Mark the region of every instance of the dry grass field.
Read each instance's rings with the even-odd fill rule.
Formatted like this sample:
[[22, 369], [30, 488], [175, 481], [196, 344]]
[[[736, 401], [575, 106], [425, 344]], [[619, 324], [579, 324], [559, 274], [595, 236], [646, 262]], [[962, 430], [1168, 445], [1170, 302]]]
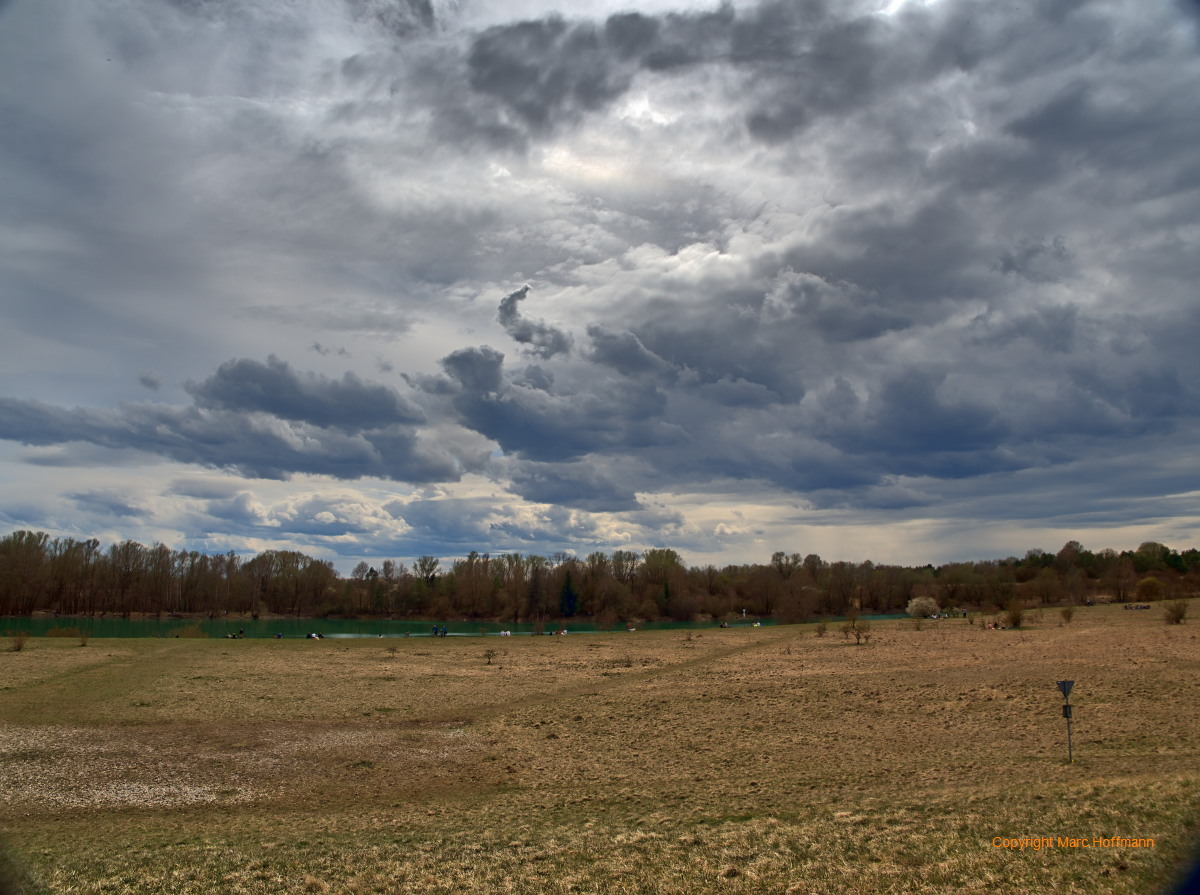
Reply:
[[[1079, 610], [1066, 626], [1054, 610], [1032, 615], [1024, 631], [992, 631], [958, 620], [877, 623], [864, 646], [809, 626], [543, 637], [296, 641], [108, 640], [31, 639], [21, 652], [0, 652], [0, 824], [33, 891], [73, 893], [489, 892], [953, 893], [1148, 893], [1170, 884], [1200, 835], [1200, 642], [1197, 622], [1167, 627], [1160, 614], [1102, 606]], [[1068, 764], [1058, 679], [1073, 678], [1075, 764]], [[996, 848], [996, 838], [1051, 837], [1054, 848]], [[1154, 839], [1145, 849], [1092, 843], [1097, 836]], [[1058, 836], [1083, 840], [1089, 847], [1058, 845]]]

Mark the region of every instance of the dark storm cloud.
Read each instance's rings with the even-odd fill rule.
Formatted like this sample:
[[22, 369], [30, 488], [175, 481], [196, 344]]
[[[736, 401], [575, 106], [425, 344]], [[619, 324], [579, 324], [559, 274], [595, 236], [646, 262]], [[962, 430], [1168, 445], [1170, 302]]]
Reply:
[[271, 355], [265, 364], [249, 359], [232, 360], [221, 365], [213, 376], [199, 383], [188, 383], [186, 387], [199, 408], [240, 412], [261, 412], [284, 419], [349, 430], [380, 429], [395, 423], [412, 423], [422, 421], [421, 413], [403, 400], [395, 390], [382, 385], [365, 383], [352, 373], [346, 373], [340, 381], [313, 374], [300, 374], [279, 358]]
[[1082, 338], [1087, 340], [1089, 350], [1098, 347], [1087, 331], [1090, 325], [1097, 325], [1097, 321], [1081, 321], [1080, 308], [1075, 305], [1050, 305], [1022, 314], [1014, 314], [994, 320], [987, 315], [981, 315], [972, 321], [967, 334], [978, 346], [1002, 347], [1020, 339], [1027, 339], [1042, 351], [1064, 353], [1078, 347]]
[[[719, 298], [705, 307], [705, 314], [680, 318], [663, 317], [643, 322], [637, 332], [638, 342], [651, 354], [676, 369], [688, 368], [702, 385], [726, 381], [739, 380], [766, 390], [776, 402], [791, 403], [799, 401], [806, 392], [801, 366], [792, 362], [804, 329], [797, 320], [761, 321], [755, 313], [744, 312], [741, 305]], [[636, 361], [636, 352], [632, 352], [633, 357], [626, 356], [626, 361]], [[757, 302], [762, 303], [763, 293], [758, 293]]]
[[[591, 384], [589, 390], [549, 392], [510, 382], [503, 370], [503, 354], [488, 346], [458, 350], [442, 359], [443, 370], [460, 387], [451, 402], [462, 424], [496, 441], [505, 452], [536, 460], [558, 462], [574, 460], [587, 454], [678, 442], [683, 432], [663, 420], [666, 397], [659, 389], [620, 379]], [[443, 391], [444, 387], [433, 381], [426, 388], [431, 394]]]
[[495, 27], [479, 35], [472, 44], [467, 59], [470, 86], [476, 91], [501, 103], [515, 114], [526, 128], [534, 133], [546, 132], [561, 121], [574, 119], [586, 112], [600, 109], [627, 90], [633, 72], [619, 70], [604, 41], [604, 32], [589, 23], [569, 25], [557, 17]]
[[[703, 541], [662, 495], [775, 496], [807, 507], [904, 508], [968, 517], [976, 494], [1002, 518], [1059, 518], [1134, 521], [1140, 494], [1187, 493], [1191, 443], [1200, 411], [1200, 314], [1196, 310], [1200, 111], [1194, 5], [912, 3], [878, 15], [879, 2], [760, 2], [670, 13], [624, 12], [599, 20], [549, 16], [503, 22], [504, 11], [407, 0], [263, 4], [132, 2], [102, 16], [68, 5], [23, 3], [9, 10], [32, 39], [0, 37], [0, 197], [0, 330], [9, 334], [18, 378], [0, 403], [0, 438], [36, 446], [13, 454], [25, 467], [111, 466], [147, 455], [264, 478], [299, 474], [423, 483], [484, 480], [516, 496], [456, 500], [451, 490], [390, 506], [414, 528], [403, 543], [413, 552], [590, 541], [587, 513], [621, 513], [620, 525]], [[379, 545], [403, 530], [332, 499], [266, 507], [239, 478], [233, 491], [196, 484], [169, 491], [209, 531], [290, 532], [337, 550], [336, 538]], [[185, 387], [192, 403], [118, 403], [135, 382], [170, 397], [186, 366], [139, 346], [169, 344], [200, 358], [243, 358], [248, 345], [325, 365], [343, 355], [348, 374], [305, 373], [280, 360], [233, 360]], [[62, 504], [129, 520], [112, 488], [72, 485]], [[127, 361], [118, 386], [91, 387], [97, 345]], [[528, 287], [506, 294], [495, 315], [472, 297], [508, 293], [518, 276], [556, 309], [529, 318]], [[359, 378], [395, 368], [412, 391]], [[458, 15], [503, 23], [469, 32]], [[497, 324], [518, 347], [500, 352]]]
[[639, 508], [640, 504], [632, 490], [613, 481], [604, 475], [589, 461], [563, 464], [522, 463], [511, 474], [510, 490], [531, 502], [552, 504], [595, 512], [620, 512]]
[[787, 268], [776, 277], [776, 285], [766, 298], [779, 323], [779, 316], [790, 318], [793, 325], [817, 334], [826, 341], [836, 343], [864, 341], [911, 326], [914, 321], [899, 309], [887, 306], [879, 295], [848, 282], [832, 282], [810, 274], [799, 274]]
[[103, 515], [123, 517], [138, 517], [146, 514], [145, 509], [129, 502], [127, 496], [104, 491], [73, 492], [66, 495], [82, 510]]
[[[916, 82], [926, 82], [945, 72], [970, 71], [1020, 38], [1023, 44], [1040, 35], [1038, 28], [1014, 31], [1008, 19], [993, 12], [950, 3], [931, 10], [908, 10], [886, 21], [872, 9], [853, 4], [764, 2], [736, 10], [729, 3], [714, 10], [650, 15], [634, 12], [613, 14], [603, 23], [568, 21], [556, 16], [493, 27], [475, 37], [467, 56], [467, 84], [474, 93], [494, 101], [510, 114], [507, 120], [476, 104], [459, 104], [455, 110], [458, 131], [490, 132], [493, 145], [519, 146], [527, 137], [542, 138], [589, 115], [600, 113], [631, 89], [639, 72], [668, 78], [701, 66], [723, 66], [736, 75], [741, 93], [742, 122], [749, 136], [768, 144], [787, 143], [823, 120], [848, 118]], [[1033, 13], [1053, 25], [1070, 17], [1077, 2], [1040, 5]]]
[[80, 442], [107, 448], [141, 450], [183, 462], [230, 469], [249, 476], [284, 479], [294, 473], [317, 473], [344, 479], [372, 476], [413, 482], [458, 480], [459, 472], [456, 462], [420, 447], [411, 424], [418, 418], [392, 390], [347, 376], [340, 381], [296, 373], [275, 358], [266, 365], [248, 361], [229, 362], [207, 381], [190, 387], [197, 403], [190, 407], [142, 403], [123, 404], [117, 410], [65, 409], [34, 401], [0, 397], [0, 438], [32, 445], [58, 445]]
[[520, 378], [516, 379], [514, 383], [530, 388], [548, 392], [552, 389], [554, 382], [554, 377], [552, 373], [544, 369], [539, 365], [528, 365], [524, 370]]
[[[881, 55], [879, 26], [871, 19], [843, 22], [831, 21], [812, 31], [802, 31], [777, 7], [767, 7], [770, 13], [743, 27], [754, 35], [744, 46], [741, 61], [751, 65], [773, 60], [781, 69], [763, 80], [760, 108], [747, 114], [746, 125], [751, 135], [767, 143], [790, 140], [820, 116], [839, 115], [858, 107], [880, 87], [876, 63]], [[783, 38], [790, 30], [796, 39], [790, 42]], [[773, 29], [766, 39], [760, 32], [764, 29]]]
[[719, 407], [744, 408], [761, 408], [776, 402], [778, 397], [775, 393], [761, 384], [749, 382], [742, 378], [727, 375], [716, 381], [701, 383], [695, 386], [703, 400]]
[[497, 103], [511, 115], [511, 125], [484, 108], [461, 105], [443, 119], [444, 126], [460, 133], [488, 134], [493, 145], [519, 146], [526, 134], [538, 138], [605, 109], [630, 90], [639, 71], [668, 76], [702, 65], [726, 65], [746, 76], [754, 89], [756, 108], [744, 116], [750, 134], [770, 144], [789, 139], [820, 115], [839, 114], [860, 104], [882, 83], [875, 62], [881, 51], [878, 19], [868, 15], [839, 18], [819, 4], [763, 3], [738, 14], [730, 4], [709, 12], [672, 13], [659, 16], [618, 12], [600, 26], [590, 22], [568, 22], [556, 16], [493, 27], [475, 37], [466, 60], [470, 90]]
[[497, 395], [505, 388], [502, 370], [504, 354], [488, 346], [484, 346], [477, 348], [464, 348], [447, 355], [441, 362], [443, 368], [451, 378], [461, 384], [467, 394], [478, 396]]
[[825, 404], [830, 442], [852, 453], [877, 454], [885, 472], [910, 474], [938, 474], [952, 476], [983, 473], [1007, 466], [994, 452], [1008, 434], [995, 409], [971, 402], [949, 399], [938, 392], [947, 375], [919, 369], [910, 369], [892, 377], [865, 401], [845, 392]]
[[945, 302], [992, 295], [999, 291], [982, 265], [986, 248], [980, 232], [984, 226], [964, 197], [941, 192], [910, 207], [895, 203], [877, 204], [832, 215], [822, 241], [791, 249], [787, 258], [789, 268], [872, 297], [874, 305], [892, 315], [912, 314], [918, 320], [944, 313]]
[[1018, 276], [1034, 282], [1051, 282], [1058, 278], [1057, 268], [1069, 260], [1070, 255], [1063, 237], [1057, 236], [1051, 241], [1025, 238], [1016, 248], [1004, 251], [995, 263], [995, 268], [1002, 274]]
[[530, 354], [545, 359], [570, 352], [572, 338], [565, 332], [540, 321], [533, 321], [523, 316], [518, 306], [528, 295], [531, 288], [527, 285], [503, 298], [498, 310], [498, 320], [511, 337], [519, 343], [530, 346], [526, 351]]
[[1068, 87], [1037, 109], [1010, 122], [1007, 128], [1008, 133], [1025, 141], [1040, 155], [1053, 160], [1060, 166], [1096, 166], [1108, 169], [1140, 169], [1146, 186], [1179, 188], [1196, 182], [1197, 165], [1187, 163], [1181, 171], [1171, 164], [1166, 171], [1156, 172], [1153, 167], [1162, 160], [1162, 145], [1178, 145], [1194, 138], [1198, 129], [1196, 123], [1186, 118], [1194, 103], [1160, 95], [1148, 101], [1141, 97], [1111, 95], [1095, 84], [1077, 84]]
[[634, 333], [628, 331], [616, 333], [601, 325], [589, 325], [587, 331], [592, 343], [592, 349], [588, 357], [597, 363], [611, 367], [624, 375], [634, 375], [642, 373], [662, 373], [671, 370], [670, 365], [645, 347]]

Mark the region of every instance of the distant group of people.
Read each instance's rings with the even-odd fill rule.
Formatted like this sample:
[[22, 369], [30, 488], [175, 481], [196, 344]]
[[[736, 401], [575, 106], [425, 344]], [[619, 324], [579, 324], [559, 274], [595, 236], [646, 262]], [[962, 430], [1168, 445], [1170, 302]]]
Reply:
[[244, 629], [240, 629], [235, 633], [228, 633], [224, 635], [225, 639], [243, 639], [245, 635]]
[[1128, 604], [1124, 605], [1124, 610], [1148, 610], [1152, 607], [1148, 604]]
[[433, 625], [431, 636], [436, 637], [446, 637], [448, 633], [446, 626]]
[[315, 632], [306, 634], [306, 639], [318, 639], [316, 640], [324, 639], [324, 635], [319, 632]]

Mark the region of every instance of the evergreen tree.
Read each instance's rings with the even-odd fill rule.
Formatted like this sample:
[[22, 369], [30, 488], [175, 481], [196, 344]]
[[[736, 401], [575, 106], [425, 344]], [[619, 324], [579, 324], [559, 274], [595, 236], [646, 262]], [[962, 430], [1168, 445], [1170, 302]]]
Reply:
[[567, 570], [560, 593], [559, 610], [561, 618], [569, 618], [574, 616], [576, 612], [579, 599], [579, 595], [574, 586], [570, 571]]

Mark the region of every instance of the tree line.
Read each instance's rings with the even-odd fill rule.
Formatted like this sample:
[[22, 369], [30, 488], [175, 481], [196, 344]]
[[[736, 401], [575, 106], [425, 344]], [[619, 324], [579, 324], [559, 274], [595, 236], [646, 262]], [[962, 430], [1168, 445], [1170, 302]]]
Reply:
[[775, 552], [766, 564], [689, 566], [670, 548], [545, 556], [473, 553], [448, 564], [426, 555], [409, 565], [386, 558], [376, 565], [360, 561], [349, 577], [340, 576], [331, 563], [295, 551], [271, 550], [250, 557], [231, 552], [212, 555], [126, 540], [103, 548], [100, 543], [20, 529], [0, 539], [0, 617], [51, 611], [66, 615], [215, 615], [227, 613], [308, 617], [335, 616], [492, 620], [534, 623], [585, 616], [611, 626], [631, 620], [723, 618], [745, 614], [794, 622], [817, 616], [841, 616], [851, 609], [873, 613], [901, 613], [913, 597], [931, 597], [943, 608], [1001, 608], [1014, 604], [1082, 603], [1090, 599], [1126, 600], [1191, 595], [1200, 579], [1200, 550], [1177, 551], [1157, 542], [1142, 543], [1136, 550], [1089, 550], [1072, 540], [1055, 553], [1030, 549], [1024, 557], [915, 567], [825, 560], [815, 554]]

